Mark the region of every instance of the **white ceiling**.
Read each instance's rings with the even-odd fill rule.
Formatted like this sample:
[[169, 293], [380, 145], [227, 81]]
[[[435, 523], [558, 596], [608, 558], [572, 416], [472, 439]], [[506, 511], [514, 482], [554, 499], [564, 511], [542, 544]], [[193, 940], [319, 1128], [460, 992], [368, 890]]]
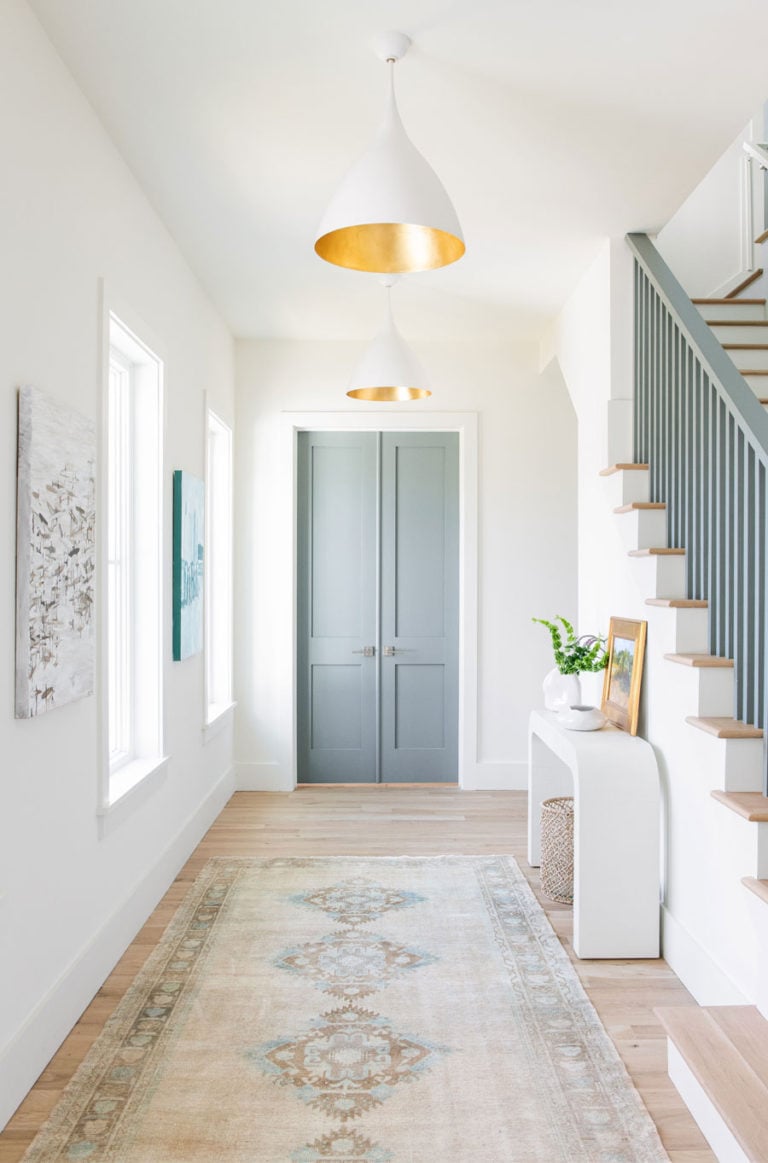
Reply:
[[350, 273], [324, 263], [313, 253], [314, 230], [337, 181], [371, 138], [383, 110], [386, 70], [370, 50], [376, 32], [395, 27], [412, 35], [414, 46], [396, 71], [400, 108], [408, 132], [442, 178], [460, 215], [467, 243], [467, 255], [452, 267], [407, 279], [395, 292], [394, 311], [406, 338], [486, 339], [534, 336], [567, 296], [604, 235], [662, 226], [768, 94], [768, 4], [759, 0], [460, 0], [124, 0], [31, 0], [32, 7], [221, 313], [238, 336], [365, 339], [378, 324], [382, 295], [373, 276]]

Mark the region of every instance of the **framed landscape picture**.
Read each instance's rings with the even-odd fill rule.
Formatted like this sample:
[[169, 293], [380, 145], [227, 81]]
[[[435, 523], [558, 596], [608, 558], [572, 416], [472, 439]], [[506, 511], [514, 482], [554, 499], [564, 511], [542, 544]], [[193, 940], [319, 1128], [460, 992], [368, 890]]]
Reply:
[[18, 412], [16, 592], [16, 659], [15, 714], [18, 719], [34, 717], [93, 693], [95, 674], [94, 584], [95, 567], [95, 426], [88, 418], [37, 389], [23, 386], [19, 391]]
[[181, 470], [176, 470], [173, 477], [173, 659], [178, 662], [202, 651], [204, 631], [203, 583], [204, 569], [204, 528], [205, 510], [203, 481]]
[[608, 662], [605, 672], [602, 699], [602, 711], [612, 723], [633, 735], [637, 735], [640, 696], [647, 626], [647, 622], [616, 618], [611, 618], [608, 640]]

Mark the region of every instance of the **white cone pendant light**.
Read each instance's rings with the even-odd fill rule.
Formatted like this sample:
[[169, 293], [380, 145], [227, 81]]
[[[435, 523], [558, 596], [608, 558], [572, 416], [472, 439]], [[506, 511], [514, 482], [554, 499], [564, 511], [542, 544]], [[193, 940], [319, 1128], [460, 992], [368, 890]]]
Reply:
[[352, 375], [347, 395], [354, 399], [384, 402], [394, 402], [428, 398], [431, 394], [423, 367], [394, 324], [391, 310], [390, 293], [391, 284], [387, 284], [387, 304], [385, 324], [367, 348]]
[[321, 223], [315, 243], [315, 252], [328, 262], [354, 270], [387, 273], [406, 273], [435, 269], [456, 261], [464, 254], [465, 246], [458, 218], [444, 187], [432, 168], [408, 138], [399, 115], [394, 93], [394, 65], [406, 52], [411, 42], [405, 34], [394, 32], [380, 35], [377, 54], [388, 62], [390, 77], [388, 103], [383, 123], [373, 144], [349, 171], [334, 196]]

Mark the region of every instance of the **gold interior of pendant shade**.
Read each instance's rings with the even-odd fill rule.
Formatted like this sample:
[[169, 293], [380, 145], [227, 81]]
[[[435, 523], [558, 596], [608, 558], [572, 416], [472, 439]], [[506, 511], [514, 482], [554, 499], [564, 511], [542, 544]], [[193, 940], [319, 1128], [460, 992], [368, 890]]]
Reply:
[[348, 269], [382, 273], [407, 273], [440, 268], [461, 258], [466, 248], [462, 239], [444, 231], [426, 226], [397, 223], [373, 223], [340, 228], [322, 236], [315, 242], [315, 251], [324, 260]]
[[430, 390], [410, 387], [396, 386], [382, 386], [353, 389], [347, 392], [348, 396], [355, 399], [385, 402], [393, 402], [429, 398], [432, 394]]

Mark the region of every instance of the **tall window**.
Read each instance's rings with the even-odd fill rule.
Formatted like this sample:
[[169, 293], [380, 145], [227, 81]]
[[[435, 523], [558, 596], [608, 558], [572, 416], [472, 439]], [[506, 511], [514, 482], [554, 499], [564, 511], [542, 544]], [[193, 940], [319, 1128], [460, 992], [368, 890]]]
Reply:
[[162, 489], [162, 362], [112, 314], [107, 395], [107, 463], [106, 470], [107, 511], [106, 663], [109, 778], [107, 804], [112, 804], [162, 762], [162, 583], [161, 562], [163, 498]]
[[232, 705], [232, 432], [229, 426], [209, 409], [207, 413], [206, 510], [206, 723], [210, 724]]

